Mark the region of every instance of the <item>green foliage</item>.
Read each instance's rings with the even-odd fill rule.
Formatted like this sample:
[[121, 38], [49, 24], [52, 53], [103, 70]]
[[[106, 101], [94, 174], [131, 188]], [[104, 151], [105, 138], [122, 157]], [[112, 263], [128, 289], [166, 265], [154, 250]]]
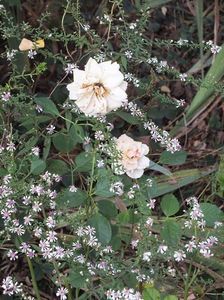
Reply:
[[184, 151], [179, 151], [176, 153], [172, 153], [167, 151], [163, 151], [160, 157], [160, 163], [170, 165], [181, 165], [185, 163], [187, 157], [187, 153]]
[[56, 106], [53, 102], [53, 101], [46, 97], [37, 97], [33, 100], [43, 109], [43, 111], [46, 113], [50, 114], [54, 116], [59, 116], [60, 114]]
[[32, 158], [30, 172], [34, 175], [38, 175], [42, 173], [43, 173], [43, 172], [46, 168], [46, 162], [40, 159], [34, 158], [33, 160]]
[[57, 150], [63, 153], [70, 152], [74, 149], [77, 144], [81, 142], [81, 140], [80, 133], [82, 129], [79, 126], [75, 125], [77, 126], [72, 125], [69, 130], [70, 131], [66, 132], [63, 130], [54, 135], [53, 140], [53, 144]]
[[182, 233], [181, 226], [176, 222], [178, 221], [171, 219], [169, 219], [165, 221], [161, 230], [161, 237], [168, 245], [172, 246], [176, 246], [179, 244], [181, 237]]
[[69, 283], [70, 283], [72, 287], [79, 288], [85, 288], [86, 286], [86, 279], [87, 279], [84, 274], [86, 274], [86, 269], [83, 267], [75, 267], [77, 268], [71, 269], [71, 270], [68, 277]]
[[[106, 299], [108, 291], [137, 293], [145, 300], [174, 300], [194, 295], [202, 300], [211, 286], [221, 286], [223, 282], [222, 275], [224, 269], [222, 259], [223, 229], [219, 222], [224, 222], [221, 202], [224, 194], [223, 159], [215, 176], [211, 191], [208, 176], [216, 171], [216, 166], [207, 167], [207, 150], [211, 148], [209, 141], [194, 160], [191, 136], [187, 135], [188, 143], [181, 142], [185, 150], [175, 151], [178, 144], [164, 128], [170, 128], [183, 112], [181, 98], [186, 98], [187, 109], [183, 119], [173, 130], [173, 135], [186, 126], [219, 94], [223, 95], [223, 46], [216, 58], [211, 56], [211, 46], [202, 40], [211, 27], [213, 13], [209, 4], [199, 0], [195, 1], [195, 10], [189, 5], [182, 9], [181, 5], [170, 0], [132, 0], [90, 1], [54, 0], [39, 6], [31, 1], [10, 0], [1, 2], [0, 17], [2, 83], [0, 87], [0, 132], [1, 136], [0, 153], [0, 256], [3, 260], [0, 277], [0, 281], [9, 276], [23, 284], [25, 294], [12, 295], [13, 299], [29, 298], [26, 292], [32, 290], [32, 296], [36, 299], [61, 297], [55, 294], [64, 288], [68, 299]], [[83, 71], [90, 56], [98, 62], [110, 61], [118, 63], [125, 80], [128, 84], [127, 93], [128, 102], [106, 115], [91, 116], [79, 111], [76, 100], [70, 99], [66, 86], [73, 81], [72, 67], [76, 67]], [[138, 167], [144, 162], [137, 159], [142, 150], [140, 142], [148, 145], [150, 162], [141, 178], [131, 178], [125, 168], [120, 170], [124, 159], [131, 158]], [[115, 139], [125, 133], [138, 142], [138, 150], [128, 149], [127, 153], [119, 153]], [[205, 217], [192, 220], [192, 206], [184, 199], [199, 195], [197, 204]], [[211, 250], [212, 258], [207, 258], [199, 248], [217, 235], [219, 242]], [[82, 83], [81, 89], [102, 89], [101, 82], [96, 82], [95, 70], [91, 76], [92, 84]], [[32, 49], [20, 50], [19, 45], [24, 36], [34, 42]], [[176, 251], [183, 251], [188, 259], [179, 262], [175, 257]], [[195, 73], [210, 65], [214, 61], [205, 78]], [[212, 127], [221, 131], [222, 115], [214, 110], [220, 124]], [[186, 250], [193, 237], [196, 246], [191, 254]], [[103, 93], [117, 93], [121, 86], [115, 90], [103, 87]], [[46, 45], [40, 49], [35, 42], [42, 38]], [[19, 259], [10, 259], [10, 250], [18, 253]], [[170, 33], [176, 25], [178, 32], [171, 32], [177, 39], [169, 39]], [[188, 74], [183, 82], [179, 69]], [[205, 220], [206, 226], [202, 230], [199, 222]], [[177, 296], [171, 295], [178, 285]], [[85, 95], [82, 100], [94, 100]], [[198, 33], [199, 43], [193, 42]], [[97, 95], [99, 102], [105, 97]], [[113, 85], [117, 78], [110, 78]], [[21, 249], [28, 243], [28, 250]], [[81, 91], [76, 86], [74, 93]], [[25, 269], [19, 270], [22, 262]], [[188, 275], [183, 277], [180, 270]]]
[[48, 164], [47, 168], [49, 172], [61, 175], [63, 175], [69, 172], [70, 170], [66, 162], [62, 160], [56, 159], [50, 159], [49, 161], [48, 159], [47, 166]]
[[60, 208], [70, 207], [71, 208], [77, 207], [86, 203], [88, 196], [85, 192], [79, 189], [75, 192], [71, 192], [69, 189], [65, 189], [62, 193], [58, 195], [57, 200], [57, 204], [59, 207]]
[[207, 226], [211, 226], [212, 227], [216, 221], [219, 222], [223, 221], [224, 219], [224, 214], [215, 204], [207, 203], [201, 203], [200, 206], [202, 211], [204, 215], [204, 218], [206, 222]]
[[91, 171], [92, 167], [93, 153], [89, 152], [83, 152], [76, 156], [75, 161], [77, 171], [82, 172], [87, 172]]
[[161, 205], [160, 203], [160, 205], [163, 212], [167, 217], [174, 215], [179, 211], [180, 207], [179, 203], [176, 197], [172, 194], [167, 194], [162, 197]]
[[95, 228], [96, 232], [96, 235], [99, 241], [100, 242], [104, 245], [108, 244], [110, 241], [112, 236], [112, 232], [110, 223], [102, 214], [98, 213], [94, 215], [88, 220], [88, 224]]
[[143, 294], [143, 299], [146, 300], [160, 300], [161, 298], [160, 299], [160, 294], [158, 290], [152, 287], [150, 288], [148, 288], [144, 289]]
[[96, 186], [95, 193], [97, 196], [106, 197], [110, 197], [114, 195], [114, 193], [110, 191], [111, 181], [111, 175], [112, 175], [111, 171], [110, 171], [106, 169], [99, 169], [98, 172], [98, 178]]
[[100, 213], [106, 217], [110, 219], [111, 218], [115, 218], [117, 215], [117, 211], [116, 207], [112, 201], [106, 200], [101, 200], [99, 201], [98, 201], [97, 205]]

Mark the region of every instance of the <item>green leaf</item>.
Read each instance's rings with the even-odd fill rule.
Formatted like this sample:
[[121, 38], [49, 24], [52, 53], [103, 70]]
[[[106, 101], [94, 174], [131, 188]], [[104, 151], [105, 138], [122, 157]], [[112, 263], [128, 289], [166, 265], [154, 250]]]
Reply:
[[78, 207], [86, 203], [88, 197], [87, 193], [79, 189], [78, 188], [76, 192], [70, 192], [69, 189], [65, 189], [64, 191], [60, 193], [57, 197], [57, 204], [59, 208], [67, 208], [65, 207], [73, 208]]
[[47, 136], [45, 136], [44, 143], [43, 156], [43, 160], [46, 160], [49, 154], [51, 146], [51, 137]]
[[139, 216], [138, 216], [134, 214], [134, 210], [130, 209], [126, 211], [124, 211], [118, 214], [116, 219], [117, 219], [118, 222], [122, 224], [126, 224], [130, 223], [133, 224], [138, 222], [139, 220]]
[[160, 6], [164, 5], [172, 1], [173, 0], [148, 0], [147, 2], [147, 6], [151, 8], [156, 8]]
[[70, 169], [69, 168], [65, 161], [64, 161], [57, 159], [50, 159], [52, 160], [48, 160], [47, 163], [48, 167], [47, 168], [49, 172], [54, 173], [59, 175], [63, 175], [69, 172]]
[[111, 181], [111, 175], [112, 175], [110, 171], [102, 168], [98, 170], [98, 177], [95, 191], [95, 195], [103, 197], [110, 197], [114, 195], [114, 193], [110, 191]]
[[149, 188], [149, 193], [151, 198], [157, 197], [174, 191], [182, 187], [197, 181], [197, 180], [214, 172], [217, 169], [214, 167], [211, 168], [201, 169], [193, 169], [178, 171], [174, 173], [173, 172], [171, 177], [167, 179], [167, 176], [159, 176], [155, 179], [157, 179], [156, 186], [158, 188], [150, 190], [152, 189]]
[[8, 171], [5, 169], [4, 168], [0, 168], [0, 176], [4, 176], [8, 174]]
[[207, 108], [210, 103], [214, 100], [215, 88], [214, 89], [215, 84], [221, 80], [224, 75], [224, 66], [223, 62], [224, 58], [224, 44], [223, 44], [220, 51], [217, 55], [214, 62], [207, 73], [198, 91], [191, 102], [189, 108], [187, 108], [185, 116], [179, 121], [177, 123], [171, 131], [172, 136], [174, 136], [193, 121], [195, 116], [202, 112], [203, 110]]
[[203, 1], [205, 0], [196, 0], [195, 2], [196, 18], [197, 24], [198, 38], [200, 46], [200, 50], [201, 68], [201, 72], [203, 77], [204, 77], [203, 64], [202, 65], [203, 55]]
[[110, 219], [111, 218], [115, 218], [117, 215], [117, 209], [115, 205], [112, 201], [108, 200], [101, 200], [97, 202], [97, 205], [100, 213], [106, 217]]
[[52, 100], [51, 100], [47, 97], [36, 97], [34, 100], [38, 105], [42, 107], [43, 111], [46, 113], [48, 113], [54, 116], [60, 116], [60, 114], [56, 106]]
[[121, 111], [117, 111], [116, 113], [115, 111], [115, 115], [119, 116], [121, 118], [127, 122], [127, 123], [135, 125], [140, 124], [141, 122], [138, 117], [133, 116], [129, 113]]
[[116, 251], [120, 249], [122, 245], [121, 239], [120, 237], [116, 235], [117, 236], [113, 236], [110, 242], [110, 244], [112, 247], [114, 251]]
[[45, 161], [44, 161], [40, 159], [36, 158], [32, 160], [31, 163], [31, 167], [30, 172], [34, 175], [38, 175], [42, 173], [45, 169], [46, 168], [46, 164]]
[[75, 161], [78, 173], [79, 172], [87, 172], [91, 171], [92, 167], [93, 153], [89, 152], [81, 152], [80, 154], [76, 156]]
[[162, 300], [178, 300], [178, 298], [174, 295], [168, 295]]
[[88, 222], [89, 225], [95, 228], [96, 232], [96, 236], [100, 242], [104, 245], [108, 244], [110, 242], [112, 235], [111, 225], [110, 224], [108, 220], [104, 216], [99, 213], [96, 213], [96, 214], [92, 216]]
[[180, 207], [179, 203], [176, 197], [172, 194], [167, 194], [163, 196], [162, 200], [160, 205], [163, 212], [167, 217], [174, 215], [179, 211]]
[[59, 151], [63, 153], [68, 153], [73, 150], [76, 144], [76, 141], [74, 141], [66, 134], [62, 132], [59, 133], [53, 137], [53, 143], [55, 148]]
[[161, 231], [161, 237], [165, 242], [166, 243], [171, 246], [176, 246], [178, 245], [181, 238], [182, 232], [180, 225], [175, 221], [169, 219], [165, 221], [163, 227]]
[[207, 226], [211, 226], [212, 227], [216, 221], [223, 221], [224, 214], [223, 213], [216, 205], [209, 203], [202, 203], [201, 202], [200, 207], [204, 215], [204, 218], [206, 222]]
[[75, 125], [71, 126], [69, 132], [64, 132], [64, 130], [63, 130], [55, 135], [54, 135], [53, 139], [53, 143], [56, 149], [61, 152], [64, 153], [70, 152], [74, 149], [77, 144], [78, 143], [82, 142], [82, 136], [83, 132], [81, 127], [77, 125], [78, 126], [73, 126]]
[[181, 150], [183, 151], [177, 151], [179, 152], [172, 153], [168, 151], [163, 151], [160, 157], [160, 163], [164, 164], [173, 165], [181, 165], [185, 163], [187, 156], [187, 155], [186, 151]]
[[160, 300], [160, 294], [158, 290], [152, 287], [150, 288], [148, 288], [144, 289], [143, 294], [143, 299], [146, 300]]
[[157, 171], [167, 176], [171, 176], [172, 174], [169, 170], [152, 161], [150, 160], [148, 169], [149, 168], [151, 170]]
[[18, 156], [21, 155], [22, 155], [31, 151], [31, 149], [35, 146], [38, 141], [38, 137], [34, 136], [32, 136], [26, 143], [25, 141], [25, 145], [23, 142], [22, 148], [23, 149], [19, 151]]
[[86, 285], [86, 278], [85, 274], [89, 273], [88, 272], [84, 267], [79, 267], [77, 266], [76, 268], [71, 270], [69, 273], [68, 280], [72, 287], [77, 288], [84, 288]]

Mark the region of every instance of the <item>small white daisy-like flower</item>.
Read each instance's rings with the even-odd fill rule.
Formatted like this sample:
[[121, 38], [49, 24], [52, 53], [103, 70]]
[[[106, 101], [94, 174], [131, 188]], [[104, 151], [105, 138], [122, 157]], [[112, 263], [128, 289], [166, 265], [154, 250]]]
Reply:
[[216, 54], [220, 52], [222, 48], [223, 47], [218, 46], [214, 44], [211, 46], [211, 52], [214, 54]]
[[156, 199], [149, 199], [149, 203], [147, 203], [147, 207], [151, 208], [149, 209], [154, 209], [155, 207]]
[[168, 246], [164, 245], [160, 245], [157, 251], [159, 253], [163, 254], [168, 250]]
[[14, 251], [10, 249], [7, 254], [7, 255], [11, 261], [14, 261], [18, 259], [18, 251]]
[[86, 30], [86, 32], [89, 31], [90, 27], [90, 25], [88, 24], [83, 24], [82, 26], [85, 32]]
[[184, 260], [186, 257], [186, 253], [185, 255], [184, 251], [180, 250], [179, 251], [175, 251], [174, 253], [174, 257], [175, 261], [179, 262]]
[[150, 251], [148, 252], [143, 253], [143, 255], [142, 260], [148, 262], [151, 260], [152, 253]]
[[96, 131], [95, 134], [95, 139], [101, 141], [103, 141], [105, 138], [103, 133], [100, 129], [99, 131]]
[[176, 108], [183, 107], [186, 103], [184, 99], [179, 99], [181, 100], [176, 100]]
[[77, 192], [78, 189], [73, 185], [72, 184], [69, 188], [69, 191], [72, 192]]
[[67, 299], [68, 289], [63, 287], [61, 287], [57, 290], [56, 295], [58, 297], [60, 297], [60, 300], [66, 300]]
[[38, 157], [40, 152], [40, 148], [38, 147], [33, 147], [31, 150], [32, 154]]
[[7, 59], [8, 61], [12, 61], [12, 60], [15, 56], [15, 54], [19, 51], [15, 49], [11, 49], [13, 50], [7, 52]]
[[10, 97], [12, 97], [10, 92], [9, 91], [7, 92], [3, 92], [3, 94], [1, 96], [2, 101], [7, 102], [12, 98]]
[[28, 56], [30, 59], [34, 59], [34, 58], [37, 54], [36, 50], [32, 50], [32, 49], [28, 51]]
[[104, 161], [102, 160], [97, 160], [97, 167], [99, 168], [103, 168], [105, 165]]
[[133, 22], [129, 24], [129, 28], [132, 30], [136, 28], [137, 26], [137, 24]]
[[43, 110], [41, 106], [40, 105], [36, 105], [36, 107], [35, 108], [38, 113], [41, 113]]
[[48, 134], [50, 134], [50, 135], [54, 133], [55, 131], [55, 126], [53, 125], [49, 125], [46, 129]]
[[130, 59], [133, 57], [133, 52], [129, 50], [126, 50], [125, 53], [124, 53], [127, 58]]
[[181, 81], [186, 81], [186, 80], [188, 76], [186, 73], [182, 73], [184, 74], [179, 74], [179, 77]]
[[77, 67], [76, 65], [72, 63], [68, 63], [66, 67], [64, 69], [65, 73], [68, 74], [73, 74], [73, 70]]

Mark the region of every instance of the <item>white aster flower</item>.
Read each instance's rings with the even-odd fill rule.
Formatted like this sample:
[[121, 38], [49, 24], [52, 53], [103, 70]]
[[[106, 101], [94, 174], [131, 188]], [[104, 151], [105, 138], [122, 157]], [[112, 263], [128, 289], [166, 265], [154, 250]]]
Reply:
[[127, 96], [126, 92], [127, 84], [124, 80], [124, 76], [119, 70], [119, 65], [115, 62], [109, 61], [98, 63], [94, 59], [90, 58], [87, 63], [84, 71], [82, 70], [74, 69], [73, 73], [74, 75], [74, 82], [66, 86], [69, 91], [69, 98], [72, 100], [76, 100], [76, 104], [81, 111], [87, 115], [94, 116], [101, 115], [105, 115], [111, 111], [121, 107], [123, 102], [127, 100]]
[[142, 260], [148, 262], [150, 261], [152, 255], [150, 251], [148, 252], [143, 253], [143, 255]]
[[66, 296], [68, 293], [68, 289], [63, 287], [61, 287], [57, 290], [56, 295], [58, 297], [60, 297], [60, 300], [66, 300], [67, 298], [67, 296]]
[[140, 142], [137, 142], [132, 139], [125, 134], [123, 134], [116, 140], [117, 148], [121, 153], [122, 158], [121, 159], [121, 163], [127, 175], [132, 178], [139, 178], [143, 175], [144, 171], [144, 169], [148, 167], [149, 165], [149, 159], [144, 155], [148, 155], [149, 150], [148, 146]]

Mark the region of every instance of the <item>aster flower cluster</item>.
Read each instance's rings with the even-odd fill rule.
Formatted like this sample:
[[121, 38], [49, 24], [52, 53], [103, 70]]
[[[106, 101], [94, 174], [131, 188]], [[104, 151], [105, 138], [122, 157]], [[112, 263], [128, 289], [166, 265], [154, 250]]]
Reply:
[[123, 288], [125, 289], [116, 291], [111, 289], [106, 292], [107, 299], [110, 300], [120, 300], [118, 299], [126, 300], [142, 300], [141, 294], [133, 289]]
[[19, 299], [26, 300], [35, 300], [35, 298], [27, 294], [25, 291], [23, 284], [16, 281], [16, 279], [11, 276], [8, 276], [2, 280], [2, 284], [0, 286], [3, 291], [3, 295], [20, 297], [19, 298]]
[[[54, 215], [55, 203], [54, 199], [56, 198], [57, 194], [55, 190], [51, 191], [50, 186], [55, 182], [60, 182], [60, 176], [47, 172], [41, 176], [41, 183], [28, 185], [26, 194], [22, 195], [21, 199], [17, 200], [18, 188], [16, 183], [11, 175], [7, 175], [3, 177], [2, 183], [0, 187], [1, 193], [0, 197], [2, 210], [1, 211], [1, 215], [4, 222], [5, 229], [9, 235], [15, 234], [21, 237], [25, 234], [26, 230], [31, 231], [33, 230], [34, 234], [38, 232], [35, 219], [38, 219], [38, 215], [42, 210], [45, 204], [52, 209], [51, 214]], [[22, 252], [28, 254], [28, 256], [34, 256], [34, 253], [29, 246], [22, 244]], [[23, 220], [16, 215], [20, 213], [21, 208], [24, 209], [25, 213]], [[48, 226], [50, 223], [50, 217], [48, 220]], [[40, 232], [43, 231], [39, 228]]]
[[204, 219], [204, 215], [201, 209], [197, 199], [196, 197], [191, 197], [187, 199], [186, 198], [186, 202], [191, 208], [189, 215], [190, 219], [190, 220], [185, 222], [185, 227], [190, 228], [194, 225], [195, 227], [195, 225], [199, 228], [203, 230], [206, 224], [206, 223]]
[[8, 154], [9, 156], [13, 154], [16, 149], [16, 146], [13, 140], [13, 136], [10, 134], [5, 130], [4, 133], [0, 146], [0, 153], [2, 156], [2, 158], [4, 154], [5, 158]]
[[148, 122], [144, 123], [144, 128], [148, 130], [149, 130], [151, 137], [155, 142], [158, 142], [162, 145], [160, 146], [166, 147], [166, 150], [172, 153], [173, 153], [180, 150], [181, 148], [181, 147], [178, 140], [175, 138], [172, 139], [167, 131], [159, 129], [157, 125], [154, 122], [150, 121], [152, 122]]

